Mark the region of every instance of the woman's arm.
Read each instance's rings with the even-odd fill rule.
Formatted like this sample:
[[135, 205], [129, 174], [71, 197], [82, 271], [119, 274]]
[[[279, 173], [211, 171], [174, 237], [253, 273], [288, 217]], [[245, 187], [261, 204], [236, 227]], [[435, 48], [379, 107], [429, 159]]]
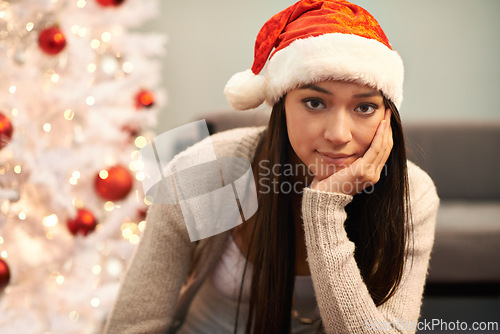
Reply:
[[153, 204], [148, 211], [147, 222], [145, 230], [120, 289], [119, 295], [105, 328], [105, 333], [118, 333], [122, 334], [131, 333], [166, 333], [174, 313], [179, 293], [190, 266], [194, 243], [190, 242], [179, 205], [161, 204]]
[[421, 170], [413, 164], [409, 164], [410, 195], [413, 230], [413, 242], [409, 242], [408, 259], [401, 282], [395, 294], [386, 302], [378, 307], [374, 303], [364, 283], [354, 257], [355, 244], [348, 239], [344, 226], [346, 218], [345, 206], [352, 200], [352, 196], [336, 193], [329, 193], [305, 188], [302, 207], [308, 259], [321, 317], [327, 333], [380, 333], [415, 332], [420, 310], [422, 296], [434, 234], [436, 216], [439, 202], [432, 180]]

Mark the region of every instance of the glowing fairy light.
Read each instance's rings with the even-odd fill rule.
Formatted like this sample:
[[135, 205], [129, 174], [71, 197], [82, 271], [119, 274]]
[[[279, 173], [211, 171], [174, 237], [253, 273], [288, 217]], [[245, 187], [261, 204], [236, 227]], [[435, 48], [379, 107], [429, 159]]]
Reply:
[[74, 112], [70, 109], [68, 109], [64, 111], [64, 118], [67, 120], [72, 120], [74, 117]]
[[34, 27], [34, 23], [32, 22], [28, 22], [25, 27], [28, 32], [31, 32], [32, 31]]
[[106, 170], [101, 170], [99, 173], [99, 177], [104, 180], [105, 178], [106, 180], [109, 175], [108, 171]]
[[86, 99], [86, 101], [87, 105], [92, 106], [95, 104], [95, 98], [92, 96], [88, 96]]
[[135, 143], [136, 147], [141, 148], [143, 148], [147, 143], [147, 139], [143, 136], [139, 136], [135, 139]]
[[98, 39], [93, 39], [91, 42], [91, 47], [94, 49], [100, 48], [98, 47], [102, 44], [101, 43]]
[[60, 275], [58, 275], [55, 280], [56, 280], [56, 283], [60, 285], [63, 284], [64, 280], [64, 276]]
[[43, 225], [49, 227], [51, 227], [57, 225], [58, 221], [58, 219], [57, 215], [53, 214], [48, 216], [47, 216], [42, 219]]
[[100, 299], [96, 297], [95, 297], [93, 298], [92, 298], [90, 303], [92, 307], [96, 308], [99, 307], [100, 303]]
[[106, 43], [110, 41], [112, 36], [110, 32], [103, 32], [101, 36], [101, 40]]
[[129, 74], [134, 71], [134, 66], [131, 62], [127, 61], [122, 64], [122, 69], [124, 73]]
[[136, 175], [136, 179], [139, 181], [142, 181], [146, 179], [146, 177], [145, 173], [141, 171], [142, 172], [138, 172]]
[[104, 204], [104, 209], [109, 212], [113, 211], [115, 208], [115, 204], [113, 202], [109, 201]]
[[103, 268], [99, 265], [94, 265], [92, 268], [92, 270], [93, 274], [98, 275], [101, 273], [102, 269]]

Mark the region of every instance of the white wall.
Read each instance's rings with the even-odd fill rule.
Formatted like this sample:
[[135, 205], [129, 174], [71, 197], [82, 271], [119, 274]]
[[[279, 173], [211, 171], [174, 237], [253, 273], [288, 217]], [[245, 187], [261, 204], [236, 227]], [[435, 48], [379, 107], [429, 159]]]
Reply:
[[[404, 103], [400, 111], [404, 121], [411, 122], [427, 121], [500, 121], [500, 39], [498, 35], [500, 31], [500, 0], [469, 1], [465, 0], [376, 0], [358, 0], [353, 2], [365, 8], [375, 16], [388, 36], [393, 46], [401, 55], [405, 63]], [[145, 29], [162, 31], [168, 35], [167, 54], [164, 60], [164, 86], [169, 96], [168, 104], [161, 113], [158, 131], [164, 131], [191, 121], [199, 114], [230, 108], [222, 92], [225, 84], [232, 74], [250, 68], [253, 58], [253, 48], [256, 35], [265, 21], [280, 10], [296, 2], [291, 0], [192, 0], [188, 1], [162, 0], [160, 17], [148, 25]]]

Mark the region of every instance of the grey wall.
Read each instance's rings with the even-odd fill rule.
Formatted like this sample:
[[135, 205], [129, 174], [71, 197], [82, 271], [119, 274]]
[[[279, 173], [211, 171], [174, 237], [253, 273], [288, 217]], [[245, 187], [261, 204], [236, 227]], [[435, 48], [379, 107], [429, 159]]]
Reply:
[[[497, 97], [500, 93], [500, 39], [497, 35], [500, 30], [500, 0], [467, 1], [463, 0], [422, 0], [418, 1], [402, 0], [359, 0], [353, 2], [365, 8], [375, 16], [388, 36], [393, 46], [401, 55], [405, 63], [404, 103], [400, 111], [405, 122], [436, 121], [457, 122], [464, 121], [500, 121], [500, 104]], [[215, 0], [211, 1], [201, 0], [182, 1], [162, 0], [160, 16], [143, 29], [160, 31], [168, 34], [167, 54], [164, 60], [164, 85], [169, 97], [168, 105], [162, 110], [157, 131], [164, 131], [191, 121], [199, 114], [230, 108], [222, 92], [226, 82], [234, 73], [250, 68], [253, 58], [253, 46], [256, 35], [265, 21], [280, 10], [296, 2], [291, 0]]]

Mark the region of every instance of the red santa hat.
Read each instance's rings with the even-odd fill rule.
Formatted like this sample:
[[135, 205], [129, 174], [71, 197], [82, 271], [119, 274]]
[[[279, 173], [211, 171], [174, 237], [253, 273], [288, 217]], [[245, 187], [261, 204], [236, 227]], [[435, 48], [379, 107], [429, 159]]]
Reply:
[[[255, 47], [254, 62], [251, 69], [236, 74], [227, 82], [224, 92], [232, 107], [241, 110], [256, 108], [265, 101], [272, 106], [283, 96], [292, 89], [311, 83], [327, 80], [340, 80], [364, 84], [379, 90], [399, 108], [402, 103], [404, 70], [403, 62], [398, 53], [393, 50], [385, 34], [374, 17], [361, 7], [342, 0], [333, 1], [302, 0], [277, 14], [264, 24], [257, 37]], [[268, 60], [265, 77], [259, 74]]]

